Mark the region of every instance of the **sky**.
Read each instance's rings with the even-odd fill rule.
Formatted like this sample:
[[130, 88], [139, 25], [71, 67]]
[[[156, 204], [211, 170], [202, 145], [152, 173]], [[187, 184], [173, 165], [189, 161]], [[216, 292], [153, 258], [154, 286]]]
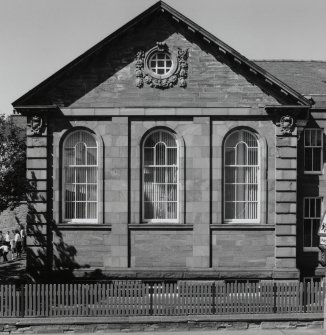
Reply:
[[[11, 114], [13, 109], [11, 103], [48, 77], [156, 2], [156, 0], [0, 0], [0, 113]], [[258, 60], [282, 60], [286, 59], [297, 60], [326, 60], [326, 0], [165, 0], [165, 2], [236, 50], [249, 59]]]

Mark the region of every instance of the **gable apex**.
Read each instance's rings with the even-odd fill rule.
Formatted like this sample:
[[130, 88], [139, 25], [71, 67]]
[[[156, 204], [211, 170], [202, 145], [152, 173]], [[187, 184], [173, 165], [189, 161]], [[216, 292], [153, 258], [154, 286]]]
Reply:
[[48, 78], [16, 100], [11, 104], [15, 107], [23, 106], [33, 96], [75, 67], [88, 59], [110, 43], [117, 40], [120, 36], [137, 25], [140, 24], [159, 12], [166, 16], [176, 24], [182, 25], [190, 33], [201, 39], [220, 59], [234, 71], [240, 74], [253, 84], [258, 86], [261, 90], [275, 98], [282, 104], [311, 106], [313, 101], [309, 100], [289, 86], [269, 73], [253, 62], [248, 59], [216, 37], [162, 1], [159, 1], [153, 5], [117, 30], [72, 61]]

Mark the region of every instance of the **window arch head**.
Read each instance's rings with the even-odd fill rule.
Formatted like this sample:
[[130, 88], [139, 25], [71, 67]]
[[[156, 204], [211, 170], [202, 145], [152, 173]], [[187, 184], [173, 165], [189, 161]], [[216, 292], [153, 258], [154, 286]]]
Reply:
[[68, 135], [63, 144], [63, 192], [64, 202], [63, 215], [65, 221], [74, 221], [97, 222], [98, 216], [98, 145], [94, 135], [87, 131], [83, 130], [76, 130]]
[[242, 129], [234, 131], [227, 136], [224, 143], [224, 220], [227, 222], [259, 222], [260, 208], [260, 155], [259, 142], [256, 134], [248, 130]]
[[173, 133], [165, 130], [156, 130], [147, 135], [143, 143], [143, 170], [142, 174], [143, 180], [143, 220], [149, 222], [177, 222], [178, 218], [179, 196], [178, 197], [179, 183], [179, 163], [178, 156], [179, 148], [178, 143]]

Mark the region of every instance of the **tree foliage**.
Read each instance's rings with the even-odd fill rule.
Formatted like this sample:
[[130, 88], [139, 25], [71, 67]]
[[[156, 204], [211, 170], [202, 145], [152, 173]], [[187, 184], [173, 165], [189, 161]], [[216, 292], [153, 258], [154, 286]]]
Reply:
[[14, 208], [24, 199], [28, 185], [27, 185], [25, 164], [26, 160], [26, 145], [25, 141], [24, 130], [15, 123], [12, 117], [3, 115], [0, 115], [0, 212], [8, 208]]

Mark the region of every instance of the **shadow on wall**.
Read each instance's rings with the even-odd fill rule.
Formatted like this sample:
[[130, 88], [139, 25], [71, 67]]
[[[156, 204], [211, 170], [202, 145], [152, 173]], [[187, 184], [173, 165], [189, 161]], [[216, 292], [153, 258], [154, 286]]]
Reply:
[[[37, 190], [37, 181], [34, 173], [30, 182], [28, 197], [27, 234], [27, 259], [26, 274], [24, 278], [28, 281], [47, 282], [64, 282], [77, 280], [74, 271], [78, 270], [91, 268], [89, 264], [81, 264], [76, 261], [77, 251], [75, 247], [65, 242], [62, 232], [58, 228], [54, 221], [48, 219], [48, 213], [40, 211], [39, 204], [46, 203], [46, 199]], [[93, 271], [84, 273], [84, 275], [78, 276], [78, 280], [89, 279], [108, 279], [102, 272], [100, 268]]]
[[74, 259], [77, 253], [76, 249], [72, 246], [65, 243], [61, 233], [57, 228], [54, 222], [48, 219], [49, 216], [44, 207], [46, 200], [45, 196], [37, 190], [37, 178], [33, 172], [29, 184], [29, 188], [27, 197], [28, 201], [27, 230], [27, 260], [26, 273], [37, 281], [47, 280], [53, 280], [53, 271], [62, 272], [68, 277], [71, 277], [74, 270], [81, 267]]

